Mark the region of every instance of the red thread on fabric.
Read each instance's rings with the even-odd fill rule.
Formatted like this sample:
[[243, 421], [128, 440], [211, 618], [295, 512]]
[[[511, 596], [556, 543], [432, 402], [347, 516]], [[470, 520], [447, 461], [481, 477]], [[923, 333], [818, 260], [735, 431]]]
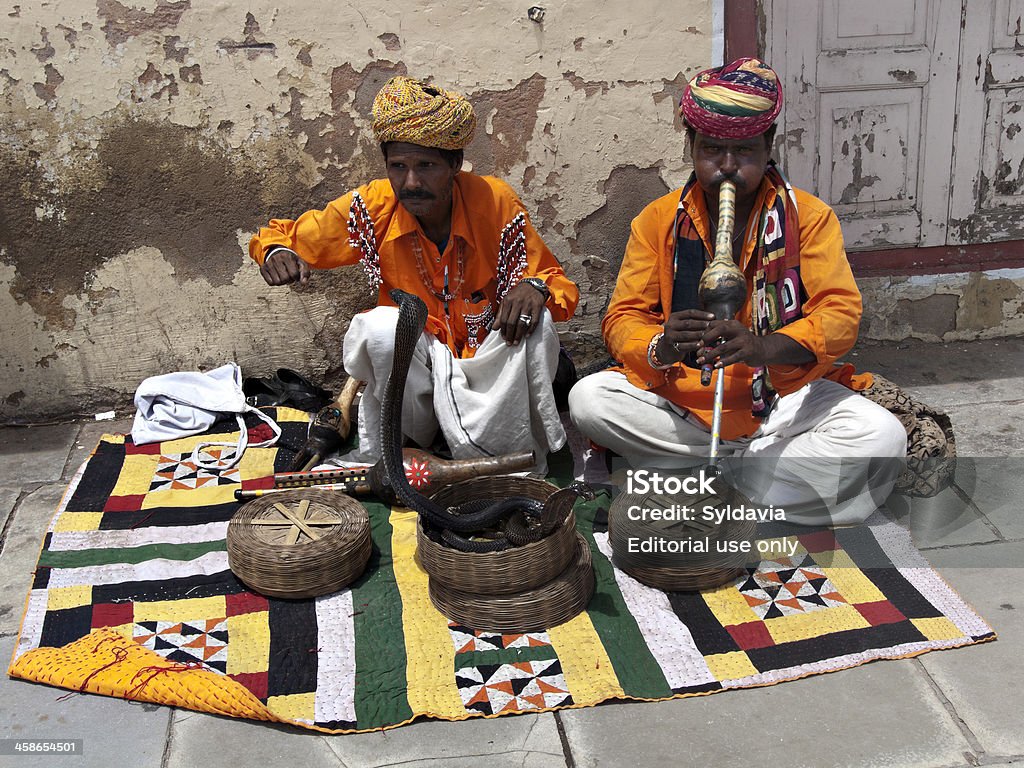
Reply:
[[[114, 658], [112, 661], [93, 671], [84, 679], [78, 690], [80, 692], [85, 692], [88, 684], [94, 676], [126, 660], [129, 650], [125, 647], [114, 647], [112, 651]], [[96, 655], [105, 643], [115, 641], [115, 638], [108, 637], [100, 641], [91, 652]]]
[[203, 664], [199, 662], [190, 662], [188, 663], [175, 663], [170, 666], [161, 666], [153, 665], [141, 668], [133, 677], [131, 681], [134, 683], [144, 672], [152, 672], [149, 676], [139, 682], [125, 694], [125, 698], [129, 700], [136, 700], [137, 697], [153, 679], [162, 674], [174, 672], [180, 672], [204, 668]]
[[155, 511], [151, 512], [141, 519], [135, 523], [129, 526], [129, 530], [134, 529], [138, 526], [145, 522], [155, 514]]

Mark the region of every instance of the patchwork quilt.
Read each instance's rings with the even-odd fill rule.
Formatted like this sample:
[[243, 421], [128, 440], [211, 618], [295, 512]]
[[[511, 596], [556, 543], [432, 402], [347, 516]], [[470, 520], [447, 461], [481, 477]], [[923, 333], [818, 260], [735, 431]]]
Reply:
[[[285, 431], [278, 447], [248, 450], [235, 468], [201, 470], [191, 462], [192, 449], [208, 435], [137, 447], [129, 437], [107, 435], [75, 477], [46, 533], [9, 675], [77, 690], [334, 732], [354, 732], [393, 727], [423, 716], [450, 720], [588, 706], [610, 699], [658, 700], [770, 684], [883, 659], [903, 657], [995, 639], [991, 628], [951, 590], [916, 550], [906, 530], [879, 514], [862, 527], [818, 531], [762, 527], [761, 539], [787, 539], [786, 555], [763, 561], [732, 583], [701, 593], [667, 593], [646, 587], [612, 565], [607, 533], [608, 494], [576, 507], [578, 527], [592, 549], [597, 587], [587, 611], [561, 626], [526, 634], [484, 632], [448, 621], [429, 602], [426, 574], [416, 560], [415, 514], [365, 498], [375, 546], [366, 573], [348, 589], [317, 599], [291, 601], [266, 598], [247, 589], [229, 570], [225, 539], [228, 522], [239, 507], [232, 494], [238, 488], [271, 488], [273, 472], [284, 468], [305, 437], [307, 414], [282, 408], [272, 413]], [[250, 429], [252, 442], [263, 437], [262, 425]]]

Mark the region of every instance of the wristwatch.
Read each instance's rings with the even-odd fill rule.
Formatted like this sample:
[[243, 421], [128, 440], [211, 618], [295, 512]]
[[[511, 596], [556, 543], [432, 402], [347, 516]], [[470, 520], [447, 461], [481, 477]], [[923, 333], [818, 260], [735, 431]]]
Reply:
[[536, 277], [525, 277], [520, 282], [528, 284], [540, 292], [546, 301], [550, 296], [550, 290], [543, 279]]

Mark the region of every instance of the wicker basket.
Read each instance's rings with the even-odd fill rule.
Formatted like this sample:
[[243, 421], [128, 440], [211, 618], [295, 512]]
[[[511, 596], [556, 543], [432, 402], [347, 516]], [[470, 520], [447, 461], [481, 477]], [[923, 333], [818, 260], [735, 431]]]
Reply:
[[[339, 492], [307, 488], [267, 495], [246, 503], [233, 517], [228, 525], [227, 542], [229, 566], [238, 578], [255, 591], [271, 597], [296, 599], [320, 596], [342, 589], [361, 575], [371, 554], [372, 544], [368, 517], [364, 508], [352, 498]], [[303, 525], [293, 522], [297, 518]]]
[[[463, 592], [492, 595], [522, 592], [550, 581], [567, 567], [576, 550], [575, 518], [571, 510], [562, 524], [550, 534], [539, 541], [497, 552], [479, 553], [463, 552], [434, 541], [426, 535], [421, 518], [417, 528], [418, 555], [421, 564], [433, 581]], [[537, 479], [502, 476], [477, 478], [447, 486], [432, 496], [432, 500], [443, 506], [454, 506], [472, 499], [522, 496], [542, 502], [559, 489], [551, 484]]]
[[594, 592], [595, 580], [589, 546], [583, 537], [576, 534], [574, 558], [567, 568], [548, 583], [536, 588], [512, 594], [488, 596], [459, 591], [446, 586], [434, 579], [429, 580], [429, 596], [434, 606], [449, 619], [462, 625], [479, 631], [512, 632], [522, 633], [544, 630], [566, 622], [584, 610]]
[[[751, 503], [744, 495], [723, 481], [716, 481], [714, 485], [718, 493], [707, 497], [695, 497], [682, 494], [672, 497], [622, 493], [610, 504], [608, 530], [615, 565], [644, 584], [666, 591], [695, 591], [713, 588], [737, 578], [743, 574], [750, 561], [759, 559], [753, 546], [757, 523], [751, 520], [726, 520], [719, 524], [708, 523], [700, 518], [704, 506], [720, 509], [731, 505], [734, 509], [742, 506], [751, 507]], [[673, 521], [631, 520], [627, 513], [631, 507], [668, 509], [670, 504], [686, 505], [696, 510], [695, 522]], [[637, 548], [646, 542], [684, 549], [689, 546], [696, 550], [703, 546], [708, 551], [672, 552], [630, 552], [631, 539]], [[749, 543], [751, 551], [719, 551], [718, 547], [728, 547], [727, 542]]]

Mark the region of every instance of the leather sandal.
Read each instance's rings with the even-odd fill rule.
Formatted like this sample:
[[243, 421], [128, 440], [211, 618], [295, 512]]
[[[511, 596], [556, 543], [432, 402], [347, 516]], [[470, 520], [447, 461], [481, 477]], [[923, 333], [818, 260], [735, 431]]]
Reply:
[[318, 411], [331, 402], [332, 398], [332, 393], [314, 384], [293, 369], [281, 368], [276, 371], [276, 381], [287, 399], [282, 405], [292, 405], [302, 410], [311, 411]]

